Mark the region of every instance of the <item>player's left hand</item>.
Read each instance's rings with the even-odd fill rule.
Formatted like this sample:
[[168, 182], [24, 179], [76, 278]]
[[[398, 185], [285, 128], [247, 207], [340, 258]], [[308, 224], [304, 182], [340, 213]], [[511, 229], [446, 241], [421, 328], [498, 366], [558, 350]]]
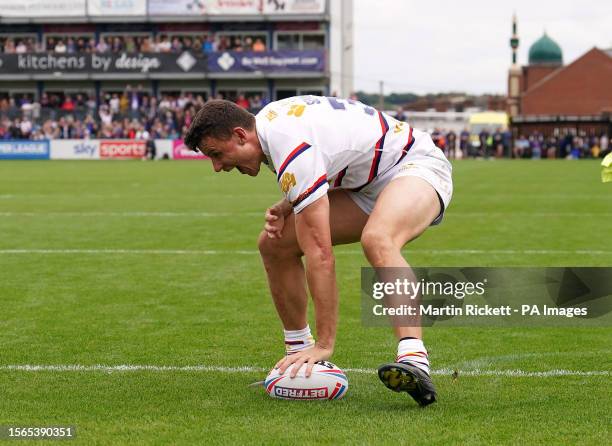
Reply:
[[283, 374], [287, 368], [294, 364], [295, 364], [291, 372], [290, 378], [294, 378], [302, 366], [305, 362], [307, 365], [305, 376], [308, 377], [311, 375], [312, 369], [316, 362], [330, 359], [333, 353], [333, 348], [329, 348], [323, 347], [316, 343], [315, 346], [310, 348], [285, 357], [278, 362], [274, 368], [278, 368], [280, 373]]
[[265, 217], [265, 221], [264, 228], [269, 238], [276, 239], [280, 239], [282, 236], [282, 229], [283, 231], [285, 217], [282, 208], [279, 206], [272, 206], [266, 210]]

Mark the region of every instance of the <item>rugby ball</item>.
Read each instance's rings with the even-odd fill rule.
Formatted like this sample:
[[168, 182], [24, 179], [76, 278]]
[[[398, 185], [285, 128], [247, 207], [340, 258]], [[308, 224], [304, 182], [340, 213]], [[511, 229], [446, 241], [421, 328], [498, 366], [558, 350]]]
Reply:
[[318, 361], [313, 367], [310, 377], [305, 376], [307, 365], [302, 366], [295, 377], [291, 379], [290, 375], [294, 365], [292, 365], [281, 375], [278, 369], [274, 369], [269, 373], [264, 382], [265, 390], [271, 397], [283, 399], [296, 400], [336, 400], [344, 397], [348, 389], [348, 380], [344, 372], [332, 363], [325, 361]]

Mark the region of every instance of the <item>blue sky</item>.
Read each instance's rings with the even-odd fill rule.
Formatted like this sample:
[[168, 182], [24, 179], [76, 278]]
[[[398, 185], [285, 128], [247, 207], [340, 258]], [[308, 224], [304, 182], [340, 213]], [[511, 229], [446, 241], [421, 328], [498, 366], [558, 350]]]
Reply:
[[571, 62], [594, 46], [601, 48], [612, 48], [612, 7], [607, 0], [509, 0], [505, 1], [483, 0], [443, 1], [387, 0], [354, 0], [355, 90], [378, 92], [378, 80], [385, 80], [385, 93], [411, 91], [419, 93], [450, 91], [465, 91], [471, 93], [505, 93], [508, 69], [511, 61], [509, 42], [513, 11], [517, 14], [520, 40], [519, 63], [526, 64], [529, 46], [545, 32], [562, 47], [565, 63]]

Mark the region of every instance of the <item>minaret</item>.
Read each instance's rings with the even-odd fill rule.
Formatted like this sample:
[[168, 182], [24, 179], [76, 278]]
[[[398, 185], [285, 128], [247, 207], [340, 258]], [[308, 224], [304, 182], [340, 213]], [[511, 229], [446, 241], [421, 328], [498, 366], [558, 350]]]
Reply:
[[512, 31], [512, 36], [510, 40], [510, 45], [512, 49], [512, 61], [513, 65], [517, 65], [517, 50], [519, 46], [519, 38], [517, 32], [517, 23], [516, 12], [513, 16]]
[[517, 52], [519, 45], [519, 38], [517, 32], [517, 21], [516, 14], [513, 15], [512, 34], [510, 41], [510, 45], [512, 49], [512, 64], [509, 71], [508, 80], [508, 87], [507, 110], [510, 117], [516, 116], [520, 114], [520, 93], [521, 73], [521, 69], [517, 61]]

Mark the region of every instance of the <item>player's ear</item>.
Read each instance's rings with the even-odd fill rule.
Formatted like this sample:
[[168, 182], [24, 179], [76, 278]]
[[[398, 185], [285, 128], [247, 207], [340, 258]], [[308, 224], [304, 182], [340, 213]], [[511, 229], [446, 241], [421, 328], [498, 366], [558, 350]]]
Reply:
[[240, 144], [244, 144], [247, 138], [247, 133], [245, 129], [241, 127], [235, 127], [233, 130], [233, 132], [238, 138], [240, 142]]

